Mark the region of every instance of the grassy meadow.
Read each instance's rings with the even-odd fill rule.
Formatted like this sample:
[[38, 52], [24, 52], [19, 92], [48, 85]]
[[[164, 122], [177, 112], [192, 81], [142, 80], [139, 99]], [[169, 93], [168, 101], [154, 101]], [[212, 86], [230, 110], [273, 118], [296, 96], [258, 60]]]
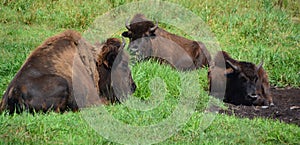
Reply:
[[[229, 0], [225, 1], [219, 0], [194, 0], [178, 2], [171, 0], [171, 2], [178, 4], [191, 11], [202, 19], [210, 28], [219, 42], [221, 48], [229, 53], [234, 58], [241, 60], [250, 61], [257, 64], [264, 59], [264, 67], [268, 73], [271, 85], [278, 87], [300, 87], [300, 0], [259, 0], [255, 1], [241, 0]], [[2, 96], [7, 86], [31, 52], [47, 38], [68, 29], [72, 29], [84, 33], [97, 17], [116, 7], [132, 2], [128, 0], [95, 0], [85, 1], [54, 0], [50, 1], [34, 0], [2, 0], [0, 4], [0, 91]], [[246, 118], [243, 119], [222, 114], [216, 114], [214, 120], [210, 122], [203, 121], [205, 105], [208, 100], [207, 87], [206, 69], [197, 70], [197, 79], [199, 83], [197, 86], [190, 86], [190, 92], [200, 90], [201, 98], [197, 98], [195, 107], [186, 123], [182, 124], [176, 134], [157, 144], [300, 144], [300, 127], [272, 120], [257, 118], [251, 120]], [[69, 112], [61, 114], [51, 113], [31, 115], [26, 113], [11, 116], [0, 114], [0, 144], [118, 144], [103, 137], [89, 125], [81, 114]], [[131, 66], [134, 80], [137, 84], [138, 88], [134, 94], [135, 98], [139, 98], [153, 103], [156, 108], [144, 111], [134, 110], [121, 104], [105, 107], [108, 112], [115, 118], [127, 124], [139, 126], [146, 126], [164, 121], [172, 114], [180, 100], [180, 77], [181, 73], [165, 65], [160, 65], [154, 61], [147, 61]], [[163, 80], [164, 84], [157, 89], [164, 89], [164, 97], [151, 102], [151, 91], [148, 86], [155, 81]], [[166, 29], [175, 34], [182, 34], [179, 30], [166, 27]], [[210, 126], [206, 128], [200, 128], [205, 123]], [[97, 124], [102, 127], [106, 124]], [[121, 33], [115, 34], [119, 37]]]

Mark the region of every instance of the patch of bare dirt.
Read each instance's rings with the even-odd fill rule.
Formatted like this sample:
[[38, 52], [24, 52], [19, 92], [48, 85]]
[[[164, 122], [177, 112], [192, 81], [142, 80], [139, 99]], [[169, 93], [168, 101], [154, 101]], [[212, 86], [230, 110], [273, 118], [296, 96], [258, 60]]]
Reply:
[[228, 106], [228, 110], [221, 110], [218, 112], [223, 113], [230, 115], [234, 115], [240, 117], [246, 117], [251, 119], [255, 117], [259, 117], [268, 118], [276, 120], [279, 120], [283, 122], [296, 124], [296, 125], [300, 126], [300, 89], [294, 88], [272, 88], [271, 91], [273, 98], [273, 99], [275, 106], [272, 106], [267, 108], [263, 108], [260, 106], [237, 106], [230, 104], [225, 104]]

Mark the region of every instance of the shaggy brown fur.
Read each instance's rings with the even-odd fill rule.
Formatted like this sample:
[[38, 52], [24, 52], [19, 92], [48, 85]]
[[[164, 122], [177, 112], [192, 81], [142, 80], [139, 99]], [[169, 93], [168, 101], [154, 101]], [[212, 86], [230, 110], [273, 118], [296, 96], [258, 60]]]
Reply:
[[[120, 43], [119, 39], [113, 38], [109, 38], [101, 47], [101, 51], [98, 56], [97, 67], [99, 74], [100, 78], [99, 82], [100, 96], [101, 96], [112, 102], [110, 103], [120, 102], [125, 99], [126, 99], [127, 95], [124, 95], [124, 92], [128, 94], [128, 92], [134, 93], [136, 86], [131, 76], [131, 72], [128, 66], [129, 57], [128, 54], [124, 53], [122, 50], [125, 45]], [[106, 85], [111, 83], [112, 81], [114, 83], [110, 86]]]
[[[97, 48], [85, 41], [78, 32], [68, 30], [64, 32], [48, 39], [41, 45], [32, 52], [14, 78], [8, 86], [0, 105], [0, 111], [7, 109], [11, 115], [13, 112], [19, 113], [25, 110], [30, 112], [39, 111], [47, 112], [49, 110], [53, 110], [57, 112], [63, 112], [67, 110], [77, 111], [80, 107], [84, 107], [92, 105], [103, 104], [107, 103], [106, 97], [98, 98], [103, 88], [99, 88], [99, 84], [109, 86], [111, 86], [110, 81], [106, 82], [104, 77], [100, 76], [101, 74], [110, 73], [109, 71], [99, 72], [97, 65], [97, 60], [101, 60], [96, 53], [101, 52], [102, 47]], [[115, 49], [116, 48], [105, 48], [105, 52], [119, 53]], [[103, 53], [100, 57], [107, 58]], [[103, 59], [100, 61], [104, 62], [107, 60]], [[119, 41], [115, 43], [119, 46]], [[115, 61], [112, 59], [108, 61]]]

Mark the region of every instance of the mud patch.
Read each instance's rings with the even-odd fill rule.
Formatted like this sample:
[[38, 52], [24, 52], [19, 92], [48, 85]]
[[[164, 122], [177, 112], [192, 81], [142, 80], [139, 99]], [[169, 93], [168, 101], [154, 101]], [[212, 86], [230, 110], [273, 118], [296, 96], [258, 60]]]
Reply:
[[273, 99], [275, 106], [270, 107], [266, 108], [262, 108], [261, 106], [237, 106], [230, 104], [226, 104], [227, 107], [228, 105], [228, 110], [220, 110], [219, 113], [224, 113], [230, 115], [234, 115], [240, 117], [246, 117], [251, 119], [257, 117], [267, 118], [277, 120], [279, 120], [283, 122], [296, 124], [296, 125], [300, 126], [300, 89], [292, 88], [272, 88], [271, 91], [273, 98]]

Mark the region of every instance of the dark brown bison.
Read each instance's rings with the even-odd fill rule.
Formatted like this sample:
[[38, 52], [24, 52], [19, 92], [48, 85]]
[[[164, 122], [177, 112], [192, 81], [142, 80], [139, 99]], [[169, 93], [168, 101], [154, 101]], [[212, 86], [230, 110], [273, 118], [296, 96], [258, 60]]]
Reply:
[[235, 60], [228, 55], [225, 51], [219, 51], [216, 55], [214, 59], [214, 65], [210, 66], [208, 75], [209, 79], [209, 90], [211, 95], [220, 98], [224, 97], [224, 102], [231, 103], [237, 105], [257, 105], [262, 106], [274, 105], [272, 99], [270, 92], [270, 88], [267, 74], [263, 68], [261, 63], [257, 66], [254, 64], [249, 62], [239, 61]]
[[[128, 65], [128, 56], [123, 54], [122, 50], [125, 45], [115, 38], [110, 38], [105, 42], [97, 46], [91, 45], [76, 32], [71, 30], [68, 30], [60, 34], [47, 39], [44, 43], [34, 50], [17, 73], [9, 85], [2, 99], [0, 106], [0, 111], [8, 110], [11, 115], [13, 112], [19, 113], [25, 110], [30, 112], [41, 111], [46, 112], [53, 109], [56, 112], [63, 112], [67, 110], [77, 111], [81, 107], [86, 107], [90, 105], [107, 104], [109, 101], [114, 102], [120, 101], [121, 97], [117, 98], [111, 91], [113, 87], [110, 77], [112, 73], [127, 73], [122, 75], [127, 77], [125, 80], [131, 89], [130, 93], [134, 92], [136, 86], [132, 79]], [[112, 69], [113, 67], [117, 68], [121, 67], [124, 69], [116, 69]], [[122, 79], [117, 77], [116, 80], [123, 81]]]
[[167, 61], [169, 63], [174, 67], [180, 70], [187, 70], [196, 69], [204, 66], [208, 66], [211, 59], [210, 53], [202, 42], [190, 40], [170, 33], [158, 27], [157, 23], [155, 24], [151, 21], [146, 18], [143, 14], [136, 14], [133, 18], [130, 23], [126, 22], [126, 28], [129, 30], [122, 33], [122, 36], [128, 37], [130, 41], [129, 48], [130, 52], [139, 60], [146, 58], [156, 58]]

